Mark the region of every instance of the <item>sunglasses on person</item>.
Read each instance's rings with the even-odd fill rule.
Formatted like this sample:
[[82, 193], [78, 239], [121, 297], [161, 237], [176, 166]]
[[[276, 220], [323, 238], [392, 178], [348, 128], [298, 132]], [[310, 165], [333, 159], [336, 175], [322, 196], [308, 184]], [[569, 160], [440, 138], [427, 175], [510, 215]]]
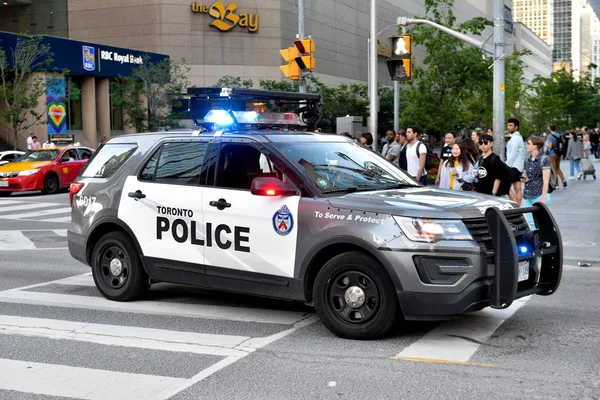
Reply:
[[490, 143], [490, 141], [482, 140], [480, 140], [479, 143], [479, 145], [486, 145]]

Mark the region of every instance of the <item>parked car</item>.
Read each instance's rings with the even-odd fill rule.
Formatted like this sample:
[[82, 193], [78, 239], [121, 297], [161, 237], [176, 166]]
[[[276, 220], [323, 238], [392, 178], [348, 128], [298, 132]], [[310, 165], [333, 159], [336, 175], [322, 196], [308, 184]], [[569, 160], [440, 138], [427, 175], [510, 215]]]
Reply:
[[30, 151], [13, 162], [0, 166], [0, 197], [6, 197], [15, 192], [40, 190], [44, 193], [55, 193], [62, 188], [68, 188], [78, 175], [81, 170], [93, 153], [94, 149], [81, 146], [67, 146], [63, 147], [43, 148]]
[[4, 151], [0, 152], [0, 166], [15, 161], [19, 158], [25, 154], [25, 152], [21, 151]]

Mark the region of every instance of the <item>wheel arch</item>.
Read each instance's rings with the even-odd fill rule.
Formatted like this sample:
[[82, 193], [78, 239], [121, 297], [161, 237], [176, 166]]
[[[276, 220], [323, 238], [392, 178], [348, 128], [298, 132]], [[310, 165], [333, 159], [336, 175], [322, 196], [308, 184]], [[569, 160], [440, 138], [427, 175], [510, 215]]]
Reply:
[[147, 274], [147, 269], [143, 261], [143, 253], [140, 245], [133, 232], [129, 226], [118, 218], [110, 217], [104, 217], [96, 222], [91, 228], [85, 244], [86, 258], [88, 265], [91, 265], [91, 260], [94, 247], [100, 238], [109, 232], [120, 231], [124, 232], [132, 241], [141, 259], [142, 264]]
[[303, 289], [305, 298], [309, 304], [313, 302], [313, 288], [315, 279], [318, 273], [328, 260], [339, 254], [350, 251], [358, 251], [370, 256], [376, 260], [383, 266], [393, 285], [396, 290], [402, 290], [401, 283], [391, 264], [381, 253], [376, 247], [365, 241], [354, 237], [349, 236], [347, 237], [338, 237], [321, 242], [310, 251], [304, 261], [301, 267], [299, 276], [303, 279], [304, 285]]

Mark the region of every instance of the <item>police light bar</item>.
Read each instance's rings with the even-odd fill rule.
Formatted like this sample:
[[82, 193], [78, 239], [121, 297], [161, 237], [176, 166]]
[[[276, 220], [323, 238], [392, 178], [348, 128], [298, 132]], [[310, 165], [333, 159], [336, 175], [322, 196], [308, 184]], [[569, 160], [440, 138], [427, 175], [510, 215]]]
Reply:
[[234, 117], [238, 124], [256, 124], [279, 125], [305, 125], [297, 114], [293, 113], [260, 112], [252, 111], [233, 111], [229, 112], [224, 110], [210, 110], [204, 117], [204, 122], [214, 123], [220, 125], [230, 125], [234, 123]]

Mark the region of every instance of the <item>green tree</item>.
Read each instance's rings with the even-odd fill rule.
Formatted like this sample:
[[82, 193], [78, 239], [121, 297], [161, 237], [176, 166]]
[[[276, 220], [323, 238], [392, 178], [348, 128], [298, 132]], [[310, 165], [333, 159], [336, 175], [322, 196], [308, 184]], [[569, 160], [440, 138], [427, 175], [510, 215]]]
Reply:
[[117, 105], [121, 105], [127, 117], [124, 122], [128, 125], [136, 128], [136, 132], [155, 131], [162, 127], [177, 127], [181, 115], [172, 112], [172, 108], [180, 106], [180, 98], [183, 92], [190, 84], [187, 78], [188, 68], [183, 66], [184, 60], [179, 63], [173, 62], [169, 59], [165, 59], [158, 62], [153, 62], [146, 56], [142, 65], [133, 69], [130, 76], [122, 77], [116, 82], [113, 100]]
[[254, 84], [252, 79], [242, 80], [241, 77], [235, 77], [227, 75], [222, 77], [217, 81], [213, 87], [239, 88], [251, 88]]
[[[487, 99], [486, 86], [491, 80], [491, 60], [483, 58], [480, 50], [463, 44], [463, 42], [435, 28], [423, 25], [419, 25], [412, 29], [413, 45], [420, 45], [425, 47], [427, 54], [423, 61], [424, 68], [418, 67], [414, 68], [413, 80], [407, 83], [408, 89], [403, 94], [407, 104], [402, 113], [402, 126], [413, 125], [431, 129], [438, 133], [451, 129], [466, 127], [474, 123], [481, 125], [489, 108]], [[425, 18], [452, 29], [478, 36], [491, 22], [483, 18], [474, 18], [456, 26], [456, 18], [452, 10], [455, 0], [425, 0]]]
[[[0, 116], [10, 127], [12, 131], [14, 149], [16, 150], [18, 136], [30, 128], [39, 124], [48, 123], [44, 119], [46, 115], [46, 110], [37, 112], [39, 98], [46, 92], [46, 81], [44, 76], [35, 76], [33, 72], [46, 70], [53, 61], [49, 44], [44, 44], [42, 36], [35, 36], [19, 35], [15, 47], [9, 49], [8, 54], [0, 47], [0, 99], [4, 104]], [[57, 81], [53, 79], [50, 84]]]

